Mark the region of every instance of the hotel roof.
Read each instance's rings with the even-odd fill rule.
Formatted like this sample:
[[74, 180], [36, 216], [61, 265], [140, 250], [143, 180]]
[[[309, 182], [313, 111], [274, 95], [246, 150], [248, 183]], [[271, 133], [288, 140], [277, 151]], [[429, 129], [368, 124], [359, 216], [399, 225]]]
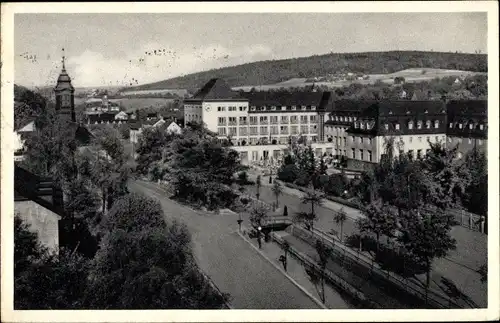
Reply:
[[192, 98], [186, 100], [184, 101], [189, 101], [226, 100], [245, 100], [240, 95], [240, 93], [232, 90], [224, 80], [217, 78], [213, 78], [207, 82], [204, 86], [195, 93]]

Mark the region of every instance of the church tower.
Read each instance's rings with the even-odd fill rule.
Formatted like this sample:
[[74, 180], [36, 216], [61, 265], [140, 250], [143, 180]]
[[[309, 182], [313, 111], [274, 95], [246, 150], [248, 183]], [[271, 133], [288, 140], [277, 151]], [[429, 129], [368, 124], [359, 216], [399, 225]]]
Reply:
[[56, 87], [54, 88], [56, 103], [56, 111], [59, 115], [62, 118], [69, 121], [76, 122], [76, 119], [74, 105], [74, 92], [75, 90], [71, 83], [71, 80], [65, 68], [65, 62], [64, 49], [63, 47], [62, 66], [62, 70], [58, 78]]

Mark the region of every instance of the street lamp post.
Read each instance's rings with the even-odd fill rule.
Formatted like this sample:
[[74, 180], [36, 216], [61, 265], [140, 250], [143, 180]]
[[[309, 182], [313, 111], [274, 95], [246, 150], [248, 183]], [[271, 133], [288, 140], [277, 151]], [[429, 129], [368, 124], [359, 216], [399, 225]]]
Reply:
[[262, 248], [261, 235], [261, 231], [262, 229], [260, 225], [258, 228], [257, 237], [259, 248], [260, 249]]

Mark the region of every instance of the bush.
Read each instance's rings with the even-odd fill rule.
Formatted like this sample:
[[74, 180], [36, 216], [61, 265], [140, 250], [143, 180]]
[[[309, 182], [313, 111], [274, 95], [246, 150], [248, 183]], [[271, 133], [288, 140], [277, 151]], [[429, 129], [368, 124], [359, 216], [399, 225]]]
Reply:
[[238, 173], [238, 180], [239, 184], [246, 185], [244, 184], [248, 184], [249, 180], [248, 182], [248, 175], [246, 171], [241, 171], [243, 172]]
[[278, 172], [278, 179], [285, 182], [290, 183], [292, 183], [297, 179], [299, 170], [298, 169], [294, 164], [289, 164], [281, 167]]

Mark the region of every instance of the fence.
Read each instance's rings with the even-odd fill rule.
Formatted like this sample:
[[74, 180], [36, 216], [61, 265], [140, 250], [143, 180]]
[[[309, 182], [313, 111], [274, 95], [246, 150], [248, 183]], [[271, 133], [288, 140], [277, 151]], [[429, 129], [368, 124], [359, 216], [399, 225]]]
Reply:
[[[324, 270], [318, 266], [318, 264], [312, 259], [306, 255], [295, 250], [293, 246], [289, 246], [288, 250], [289, 254], [296, 258], [300, 262], [315, 269], [315, 270], [323, 275], [327, 281], [335, 287], [339, 289], [343, 292], [347, 294], [358, 303], [362, 304], [367, 308], [381, 308], [381, 306], [375, 302], [368, 299], [366, 297], [361, 291], [350, 284], [332, 272], [328, 270]], [[283, 245], [284, 241], [280, 236], [271, 232], [271, 238], [281, 246]]]
[[[292, 226], [287, 229], [289, 233], [312, 245], [319, 239], [323, 241], [332, 247], [332, 260], [337, 263], [341, 264], [344, 269], [351, 272], [366, 281], [370, 281], [376, 286], [388, 294], [405, 300], [414, 306], [425, 306], [425, 290], [415, 283], [407, 279], [383, 269], [367, 257], [337, 242], [334, 242], [326, 233], [318, 234], [296, 226]], [[428, 301], [426, 306], [432, 308], [463, 308], [450, 297], [445, 297], [430, 290], [428, 292]]]

